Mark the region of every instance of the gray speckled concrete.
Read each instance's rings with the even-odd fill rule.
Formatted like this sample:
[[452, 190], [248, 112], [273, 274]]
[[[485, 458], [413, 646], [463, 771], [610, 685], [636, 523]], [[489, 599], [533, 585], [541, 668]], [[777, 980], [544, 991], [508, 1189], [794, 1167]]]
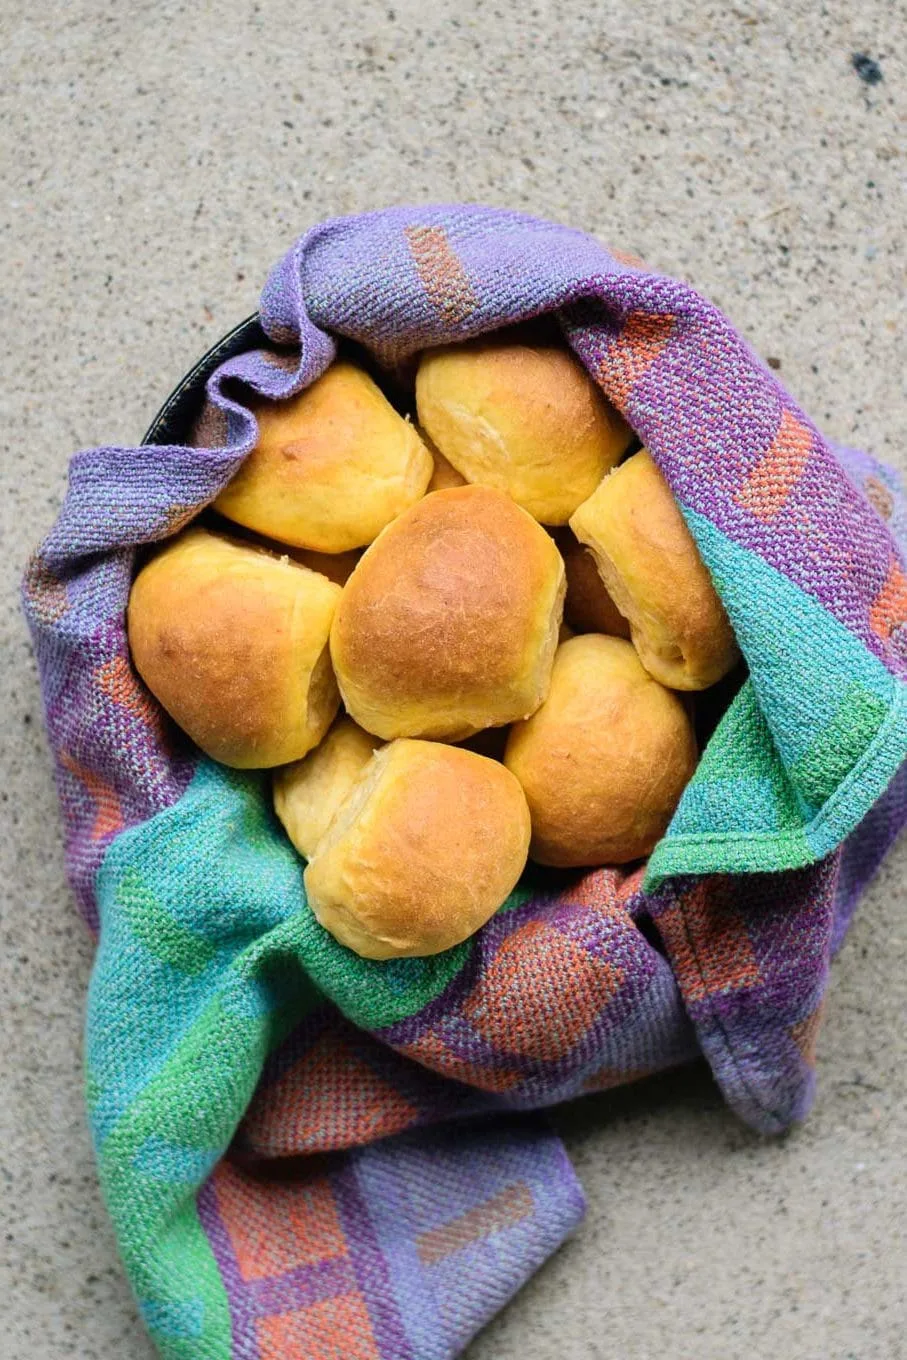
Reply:
[[[391, 201], [468, 198], [523, 207], [582, 226], [692, 281], [724, 307], [834, 439], [867, 447], [907, 468], [903, 293], [907, 13], [900, 0], [739, 0], [733, 7], [696, 0], [527, 0], [526, 4], [397, 0], [308, 4], [286, 0], [29, 5], [2, 0], [4, 350], [0, 658], [2, 865], [0, 1109], [0, 1357], [150, 1360], [96, 1188], [81, 1103], [80, 1032], [91, 950], [66, 892], [35, 678], [13, 591], [25, 556], [59, 504], [70, 451], [105, 439], [132, 441], [188, 362], [252, 307], [269, 264], [313, 220]], [[834, 973], [827, 1024], [820, 1041], [821, 1095], [810, 1123], [780, 1145], [757, 1141], [733, 1122], [704, 1078], [679, 1078], [572, 1108], [561, 1119], [591, 1201], [586, 1226], [470, 1350], [470, 1360], [734, 1360], [896, 1360], [905, 1355], [907, 1060], [907, 844], [875, 883]], [[861, 84], [849, 61], [860, 50], [881, 62], [882, 84]]]

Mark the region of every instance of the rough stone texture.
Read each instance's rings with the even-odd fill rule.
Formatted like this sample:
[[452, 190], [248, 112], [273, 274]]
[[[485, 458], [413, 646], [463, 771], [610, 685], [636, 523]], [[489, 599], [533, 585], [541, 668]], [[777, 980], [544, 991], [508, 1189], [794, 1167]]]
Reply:
[[[91, 950], [66, 892], [34, 671], [14, 592], [26, 553], [53, 518], [72, 449], [104, 440], [135, 441], [172, 383], [207, 345], [252, 309], [269, 264], [313, 220], [389, 202], [467, 198], [524, 208], [581, 226], [690, 280], [721, 304], [830, 435], [907, 466], [903, 296], [907, 9], [895, 0], [739, 0], [733, 7], [694, 0], [423, 4], [421, 0], [305, 5], [287, 0], [22, 5], [2, 0], [3, 277], [5, 286], [0, 654], [2, 868], [0, 1110], [2, 1358], [148, 1360], [152, 1350], [138, 1323], [97, 1191], [81, 1103], [80, 1032]], [[820, 1054], [821, 1094], [810, 1123], [780, 1144], [761, 1142], [736, 1126], [701, 1073], [587, 1101], [558, 1116], [591, 1198], [586, 1226], [470, 1349], [470, 1360], [735, 1360], [897, 1360], [905, 1350], [907, 1063], [907, 845], [900, 847], [872, 889], [836, 968]]]

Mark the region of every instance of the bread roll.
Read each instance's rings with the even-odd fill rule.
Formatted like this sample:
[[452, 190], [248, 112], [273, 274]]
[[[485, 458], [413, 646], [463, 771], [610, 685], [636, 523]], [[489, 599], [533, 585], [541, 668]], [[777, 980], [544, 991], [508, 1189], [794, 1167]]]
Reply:
[[608, 592], [600, 576], [593, 556], [589, 549], [579, 542], [571, 530], [565, 527], [555, 531], [554, 537], [565, 563], [566, 591], [564, 614], [569, 626], [577, 633], [597, 632], [626, 638], [630, 636], [629, 623], [620, 612]]
[[258, 424], [258, 443], [229, 484], [214, 501], [220, 514], [282, 543], [325, 553], [341, 553], [370, 543], [385, 525], [424, 495], [433, 470], [433, 460], [412, 425], [396, 412], [369, 375], [347, 362], [337, 362], [306, 390], [282, 402], [259, 402], [254, 409]]
[[320, 575], [290, 561], [198, 528], [190, 528], [172, 540], [139, 571], [131, 590], [127, 615], [128, 636], [135, 667], [157, 700], [208, 756], [236, 768], [270, 767], [302, 757], [320, 741], [336, 713], [339, 698], [330, 663], [328, 636], [340, 589]]
[[502, 492], [476, 485], [432, 493], [397, 519], [364, 554], [343, 591], [330, 636], [336, 677], [348, 712], [365, 729], [387, 740], [406, 735], [452, 740], [532, 714], [546, 695], [561, 616], [564, 587], [564, 565], [551, 538]]
[[469, 482], [487, 485], [506, 492], [542, 524], [563, 524], [625, 451], [632, 438], [631, 430], [566, 347], [502, 335], [427, 351], [421, 358], [415, 383], [419, 421], [444, 456]]
[[532, 819], [531, 857], [541, 864], [571, 867], [623, 864], [648, 854], [663, 834], [696, 764], [696, 738], [683, 700], [650, 677], [629, 641], [590, 633], [568, 641], [556, 653], [549, 696], [534, 716], [510, 729], [504, 763], [518, 779], [526, 795]]
[[703, 690], [727, 674], [740, 656], [727, 615], [670, 488], [648, 452], [642, 449], [607, 477], [591, 497], [574, 513], [569, 524], [580, 541], [591, 547], [601, 577], [621, 613], [629, 620], [631, 637], [644, 665], [657, 680], [677, 690]]
[[529, 812], [519, 783], [502, 765], [466, 750], [424, 741], [401, 739], [377, 751], [335, 817], [310, 860], [303, 876], [309, 904], [321, 924], [345, 945], [368, 958], [431, 955], [460, 943], [482, 926], [507, 899], [525, 865], [530, 833]]
[[365, 732], [345, 715], [337, 721], [320, 744], [303, 759], [276, 770], [273, 779], [273, 798], [275, 810], [295, 848], [306, 858], [310, 858], [333, 818], [380, 743], [378, 739]]

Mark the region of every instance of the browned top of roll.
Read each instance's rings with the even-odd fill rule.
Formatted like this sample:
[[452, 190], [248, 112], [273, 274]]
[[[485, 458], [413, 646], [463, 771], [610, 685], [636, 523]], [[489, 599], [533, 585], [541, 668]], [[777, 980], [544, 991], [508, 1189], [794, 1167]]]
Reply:
[[[363, 688], [371, 698], [405, 709], [409, 703], [450, 700], [454, 704], [477, 693], [507, 696], [513, 686], [524, 682], [546, 645], [563, 570], [554, 544], [529, 515], [502, 492], [481, 486], [467, 486], [433, 493], [388, 527], [365, 555], [347, 583], [335, 617], [331, 646], [342, 689], [347, 698]], [[359, 711], [353, 710], [358, 720], [368, 727], [368, 714]]]

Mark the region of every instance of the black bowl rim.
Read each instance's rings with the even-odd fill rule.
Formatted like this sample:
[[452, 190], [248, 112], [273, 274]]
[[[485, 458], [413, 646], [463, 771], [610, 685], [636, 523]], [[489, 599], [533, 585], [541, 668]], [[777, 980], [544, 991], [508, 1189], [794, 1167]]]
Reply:
[[222, 362], [248, 350], [259, 348], [267, 343], [267, 338], [261, 326], [257, 311], [235, 326], [202, 356], [174, 389], [156, 414], [142, 440], [143, 445], [160, 445], [184, 443], [202, 406], [207, 380]]

